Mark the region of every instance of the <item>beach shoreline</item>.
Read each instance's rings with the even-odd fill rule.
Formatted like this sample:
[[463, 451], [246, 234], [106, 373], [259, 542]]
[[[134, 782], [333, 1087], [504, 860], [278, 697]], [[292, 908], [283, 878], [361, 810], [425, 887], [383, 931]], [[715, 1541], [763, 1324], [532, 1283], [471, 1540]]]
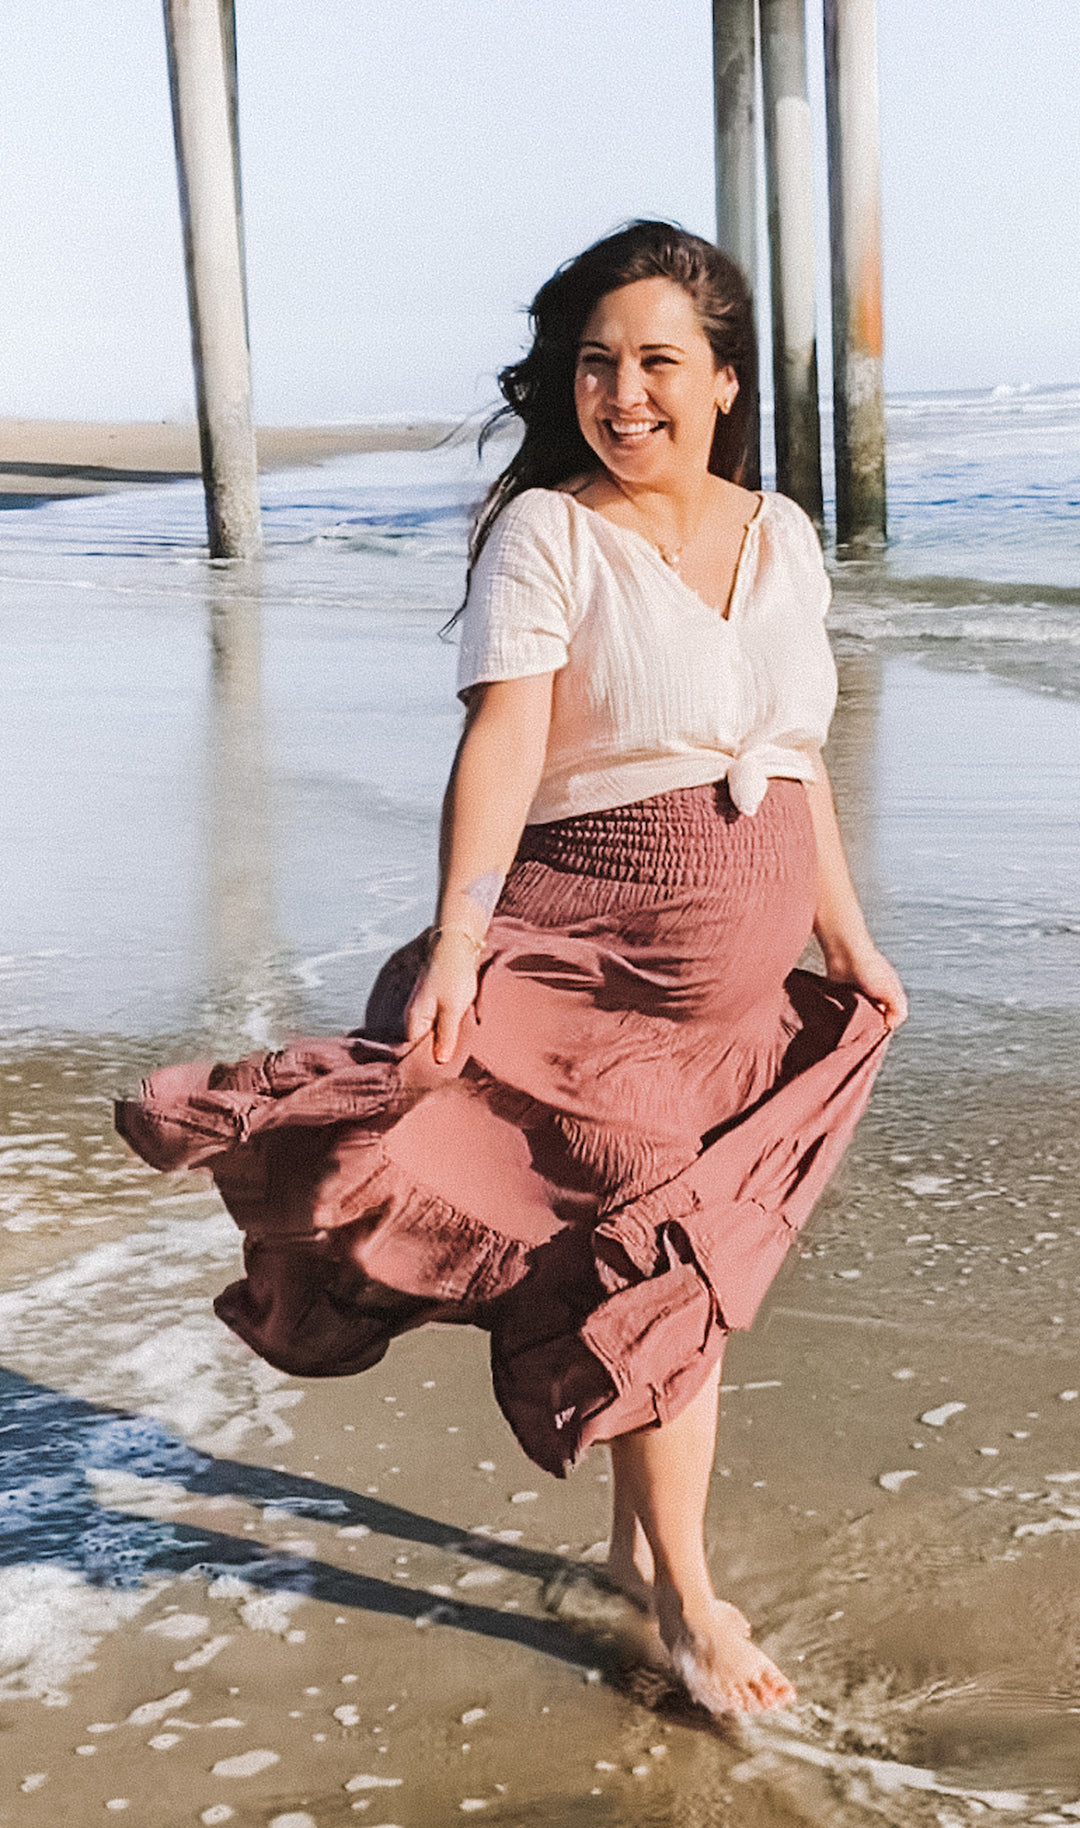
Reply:
[[[0, 501], [13, 498], [19, 505], [192, 479], [200, 477], [198, 428], [193, 422], [95, 422], [0, 418]], [[257, 426], [256, 441], [260, 472], [297, 468], [356, 453], [427, 450], [470, 434], [470, 419], [393, 419], [301, 426]]]

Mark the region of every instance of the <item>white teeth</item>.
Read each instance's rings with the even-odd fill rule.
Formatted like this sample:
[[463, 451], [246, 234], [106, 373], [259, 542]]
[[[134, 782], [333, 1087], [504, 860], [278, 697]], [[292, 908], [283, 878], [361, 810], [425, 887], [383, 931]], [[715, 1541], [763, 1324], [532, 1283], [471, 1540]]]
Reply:
[[651, 432], [659, 422], [633, 422], [623, 423], [612, 421], [610, 425], [613, 434], [621, 437], [642, 435]]

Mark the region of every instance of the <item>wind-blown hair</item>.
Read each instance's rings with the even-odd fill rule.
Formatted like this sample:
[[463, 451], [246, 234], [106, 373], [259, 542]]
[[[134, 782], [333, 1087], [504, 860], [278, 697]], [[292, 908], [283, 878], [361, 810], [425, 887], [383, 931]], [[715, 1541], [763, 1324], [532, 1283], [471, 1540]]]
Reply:
[[757, 396], [757, 351], [752, 298], [741, 269], [711, 243], [669, 222], [637, 219], [563, 264], [538, 292], [528, 312], [534, 340], [525, 358], [502, 369], [497, 380], [505, 403], [482, 428], [481, 447], [500, 424], [516, 416], [524, 423], [524, 436], [513, 458], [491, 487], [478, 512], [470, 537], [470, 573], [500, 512], [519, 494], [532, 487], [556, 488], [595, 465], [596, 457], [580, 430], [574, 400], [575, 371], [582, 332], [599, 299], [623, 286], [645, 279], [666, 278], [681, 287], [692, 300], [718, 370], [730, 364], [740, 388], [730, 414], [718, 415], [708, 468], [718, 476], [740, 483], [746, 468], [748, 427]]

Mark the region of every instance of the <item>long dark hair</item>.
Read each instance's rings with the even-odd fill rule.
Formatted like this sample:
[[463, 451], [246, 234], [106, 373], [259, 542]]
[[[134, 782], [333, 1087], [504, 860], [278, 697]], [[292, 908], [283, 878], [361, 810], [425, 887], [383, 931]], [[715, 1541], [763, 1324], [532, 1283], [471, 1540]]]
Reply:
[[665, 278], [680, 286], [691, 298], [717, 367], [732, 367], [740, 387], [730, 415], [718, 415], [708, 467], [713, 474], [740, 483], [746, 469], [748, 428], [757, 393], [757, 352], [752, 296], [740, 268], [713, 244], [667, 221], [635, 220], [563, 264], [538, 292], [528, 312], [534, 340], [525, 358], [502, 369], [497, 380], [506, 404], [491, 417], [481, 432], [481, 448], [497, 427], [514, 416], [524, 423], [524, 436], [513, 458], [493, 484], [479, 510], [470, 536], [470, 573], [500, 512], [519, 494], [532, 487], [556, 488], [596, 464], [595, 455], [580, 432], [574, 401], [574, 381], [581, 333], [598, 300], [619, 288], [642, 279]]

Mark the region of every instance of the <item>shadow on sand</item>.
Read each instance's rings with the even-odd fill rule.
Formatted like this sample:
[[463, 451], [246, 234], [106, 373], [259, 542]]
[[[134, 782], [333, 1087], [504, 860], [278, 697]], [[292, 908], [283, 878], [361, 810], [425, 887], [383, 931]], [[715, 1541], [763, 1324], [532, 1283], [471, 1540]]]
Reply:
[[374, 1533], [435, 1547], [547, 1582], [572, 1578], [578, 1565], [561, 1557], [462, 1532], [449, 1524], [330, 1484], [199, 1453], [150, 1417], [96, 1405], [0, 1369], [0, 1568], [32, 1563], [61, 1565], [100, 1587], [133, 1588], [151, 1576], [196, 1574], [212, 1580], [228, 1572], [263, 1590], [297, 1593], [336, 1606], [411, 1619], [415, 1624], [439, 1624], [517, 1644], [576, 1667], [595, 1666], [606, 1680], [626, 1685], [626, 1658], [609, 1634], [465, 1602], [437, 1600], [427, 1593], [260, 1544], [254, 1540], [166, 1519], [145, 1518], [97, 1503], [92, 1472], [169, 1482], [191, 1496], [232, 1497], [281, 1516], [325, 1521], [337, 1527], [362, 1525]]

